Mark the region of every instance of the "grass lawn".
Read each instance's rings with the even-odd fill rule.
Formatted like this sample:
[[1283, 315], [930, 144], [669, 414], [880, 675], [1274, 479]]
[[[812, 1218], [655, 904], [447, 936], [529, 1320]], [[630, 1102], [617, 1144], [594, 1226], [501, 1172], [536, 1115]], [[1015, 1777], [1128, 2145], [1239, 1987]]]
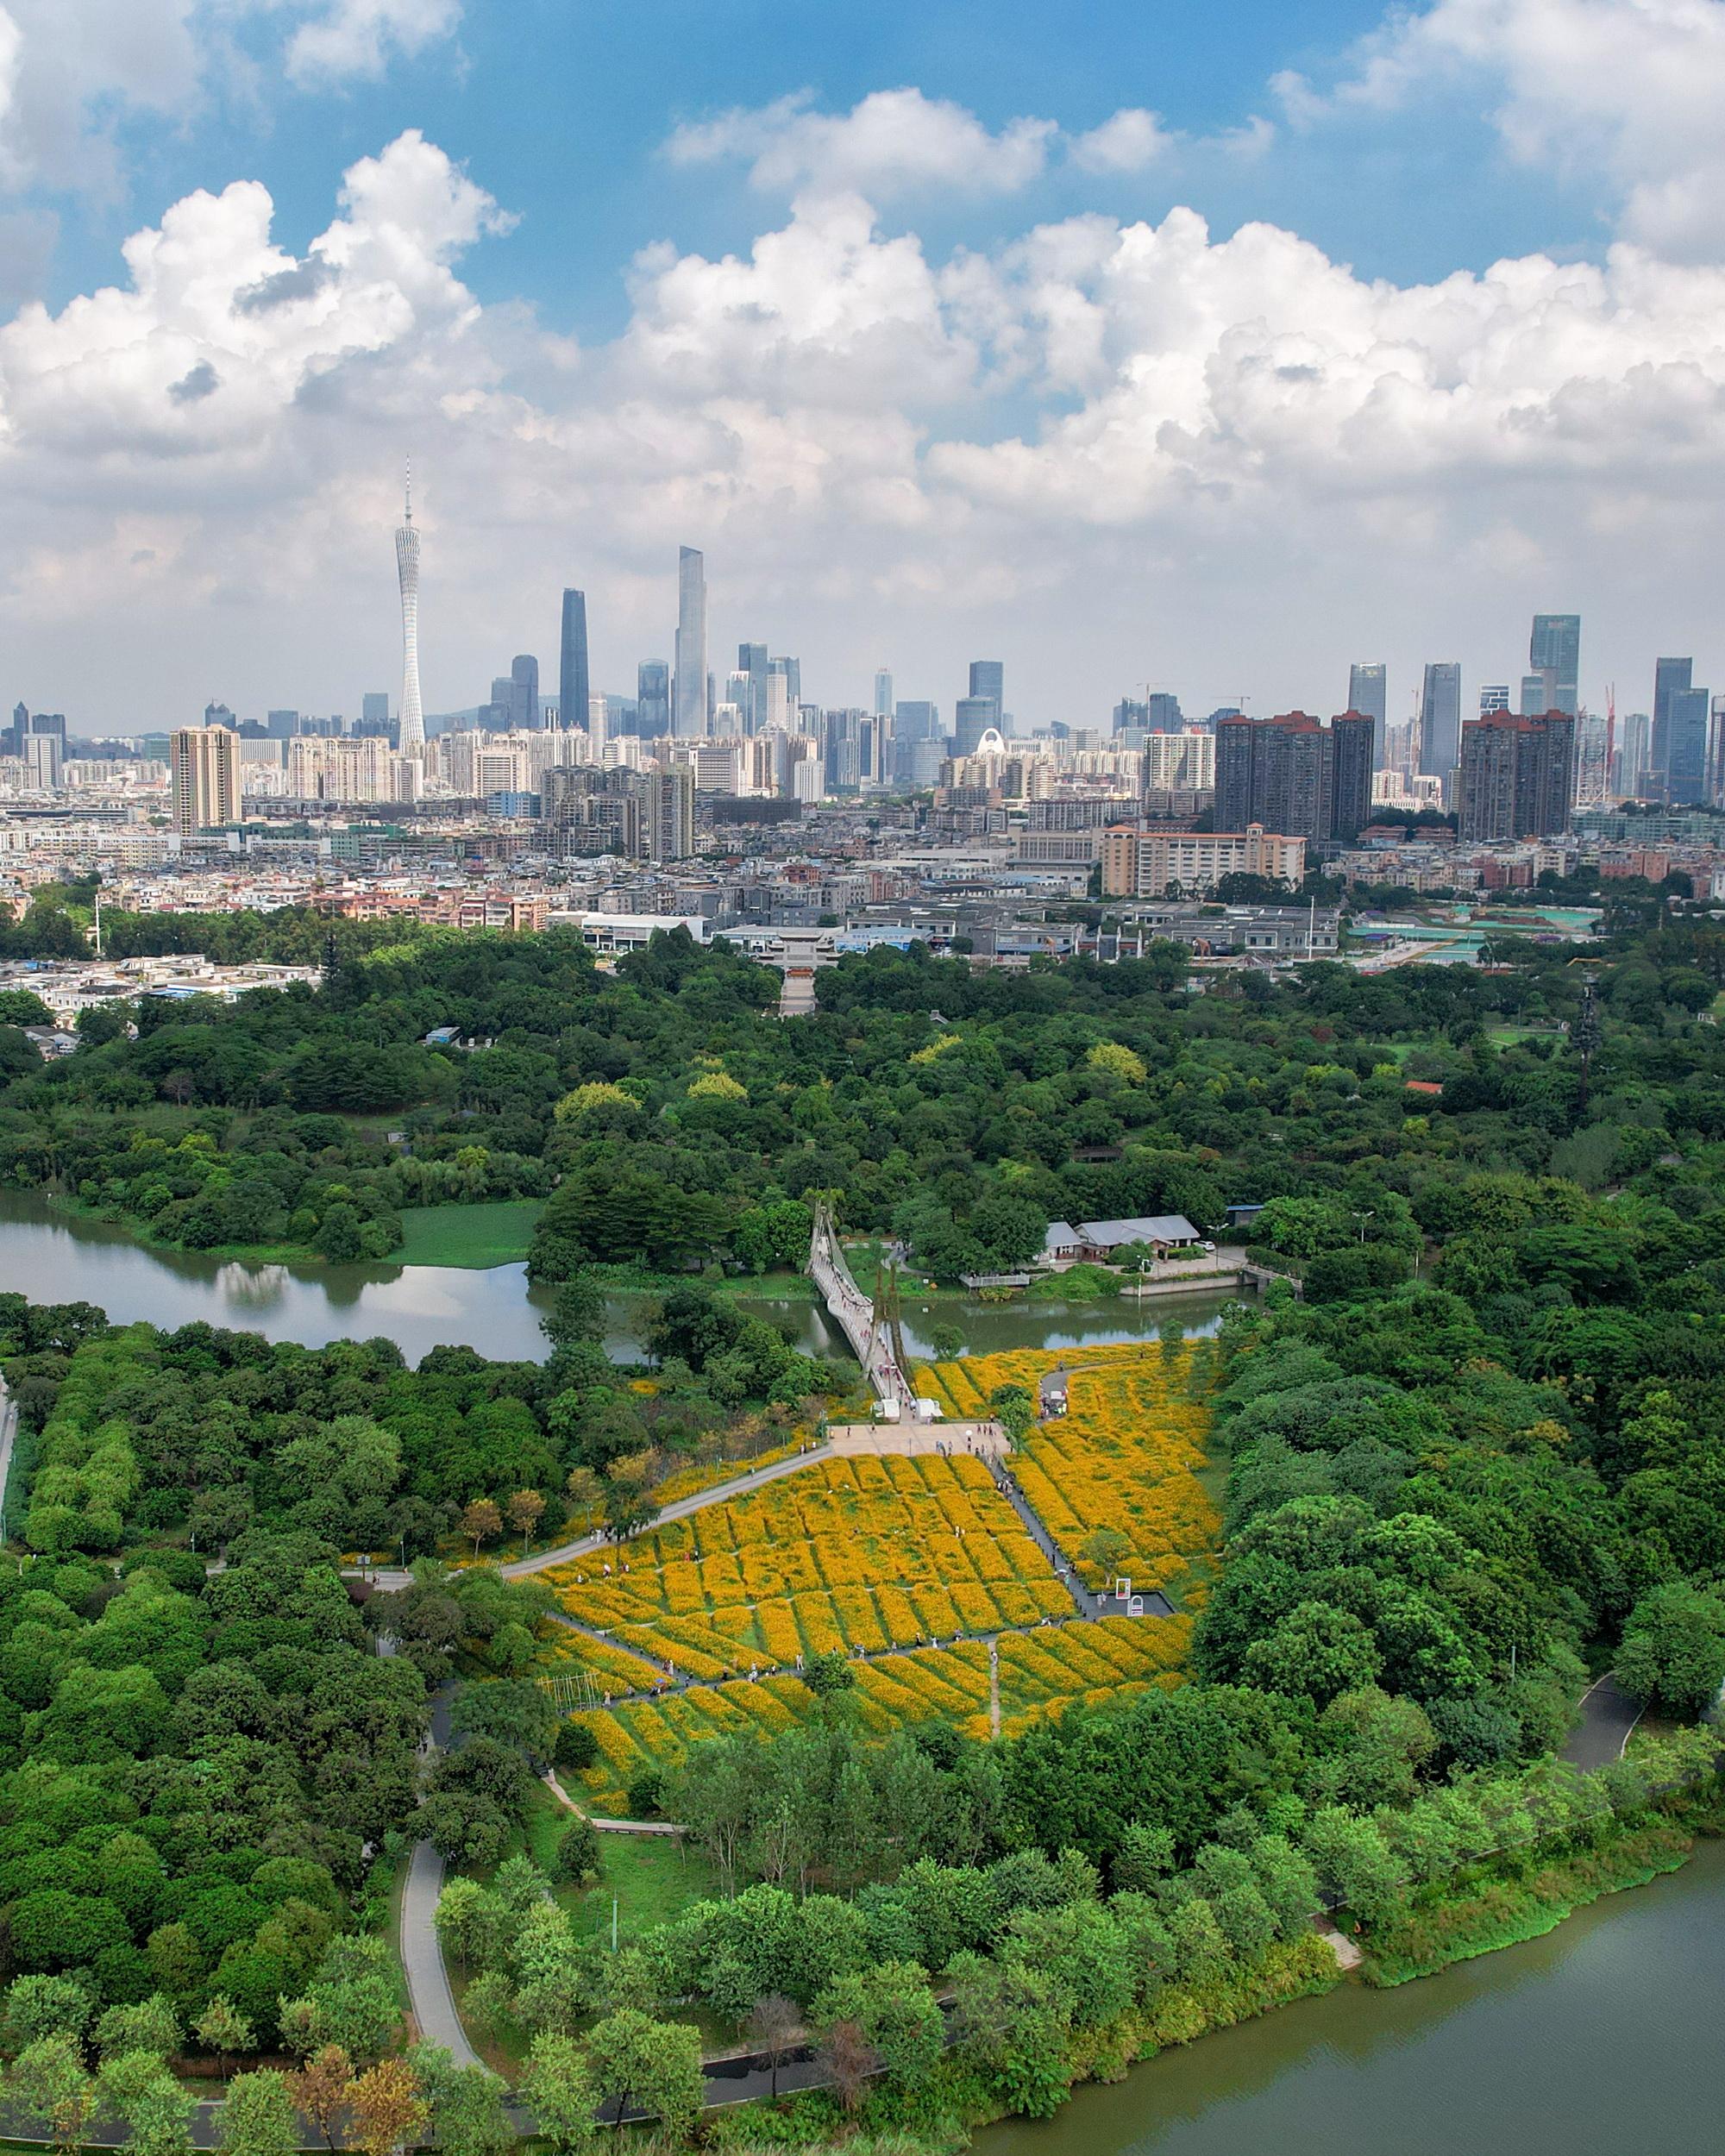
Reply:
[[524, 1261], [543, 1202], [537, 1199], [465, 1205], [453, 1204], [404, 1209], [400, 1216], [404, 1234], [403, 1245], [391, 1255], [391, 1262], [415, 1265], [480, 1269]]
[[[718, 1890], [711, 1865], [698, 1852], [685, 1849], [680, 1837], [606, 1834], [599, 1835], [604, 1866], [603, 1879], [585, 1890], [559, 1886], [556, 1898], [572, 1912], [577, 1934], [610, 1940], [613, 1896], [617, 1901], [618, 1944], [630, 1945], [696, 1900], [717, 1897]], [[536, 1789], [525, 1827], [528, 1849], [536, 1863], [549, 1870], [557, 1842], [573, 1818], [541, 1784]]]

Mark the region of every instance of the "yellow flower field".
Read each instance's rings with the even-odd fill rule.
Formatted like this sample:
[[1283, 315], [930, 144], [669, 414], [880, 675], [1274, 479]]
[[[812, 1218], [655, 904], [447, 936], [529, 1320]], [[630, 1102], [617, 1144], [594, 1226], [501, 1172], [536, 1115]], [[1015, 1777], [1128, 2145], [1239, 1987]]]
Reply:
[[1042, 1375], [1062, 1363], [1068, 1370], [1069, 1414], [1033, 1428], [1013, 1466], [1027, 1498], [1070, 1558], [1097, 1526], [1115, 1526], [1128, 1539], [1134, 1588], [1170, 1591], [1182, 1612], [1168, 1619], [1075, 1620], [1070, 1599], [978, 1457], [856, 1457], [825, 1462], [547, 1575], [568, 1616], [605, 1638], [561, 1628], [546, 1646], [548, 1669], [584, 1668], [615, 1692], [650, 1689], [660, 1663], [699, 1681], [687, 1692], [590, 1711], [601, 1758], [585, 1777], [592, 1802], [614, 1810], [639, 1766], [670, 1764], [705, 1736], [750, 1729], [767, 1734], [809, 1716], [814, 1702], [794, 1670], [800, 1656], [862, 1649], [847, 1712], [876, 1733], [938, 1717], [982, 1739], [990, 1735], [988, 1636], [998, 1635], [1001, 1731], [1013, 1734], [1076, 1702], [1094, 1702], [1180, 1681], [1204, 1581], [1194, 1570], [1213, 1550], [1220, 1526], [1200, 1479], [1208, 1416], [1187, 1395], [1187, 1348], [1134, 1343], [1057, 1354], [1027, 1350], [919, 1368], [917, 1387], [957, 1416], [982, 1414], [994, 1386], [1015, 1382], [1035, 1395]]
[[[1110, 1619], [1095, 1624], [1076, 1619], [1000, 1641], [1002, 1733], [1013, 1735], [1039, 1719], [1054, 1717], [1076, 1700], [1094, 1701], [1142, 1690], [1147, 1683], [1176, 1683], [1190, 1631], [1187, 1620]], [[605, 1816], [620, 1814], [629, 1778], [643, 1765], [672, 1765], [703, 1738], [750, 1732], [769, 1735], [811, 1715], [813, 1698], [795, 1676], [776, 1675], [693, 1688], [688, 1693], [582, 1714], [599, 1744], [600, 1763], [580, 1777], [586, 1800]], [[876, 1735], [931, 1719], [947, 1720], [973, 1738], [986, 1740], [990, 1733], [988, 1653], [986, 1643], [971, 1639], [947, 1648], [919, 1650], [859, 1668], [850, 1714]]]
[[[797, 1657], [860, 1646], [871, 1652], [1066, 1615], [1071, 1602], [978, 1458], [860, 1458], [826, 1462], [645, 1535], [616, 1551], [569, 1562], [546, 1573], [570, 1617], [605, 1633], [612, 1648], [652, 1658], [706, 1681], [795, 1665]], [[559, 1658], [607, 1672], [599, 1644], [571, 1633], [555, 1642]]]
[[[1187, 1396], [1189, 1345], [1156, 1342], [1076, 1349], [1062, 1352], [1026, 1350], [919, 1368], [917, 1390], [967, 1417], [982, 1413], [994, 1387], [1021, 1383], [1036, 1397], [1041, 1376], [1060, 1366], [1068, 1369], [1069, 1413], [1033, 1427], [1013, 1466], [1026, 1496], [1067, 1556], [1076, 1561], [1083, 1539], [1098, 1526], [1115, 1527], [1127, 1537], [1132, 1556], [1125, 1568], [1138, 1589], [1159, 1588], [1186, 1607], [1201, 1598], [1201, 1583], [1189, 1578], [1191, 1568], [1214, 1549], [1220, 1520], [1199, 1479], [1208, 1412]], [[1104, 1584], [1101, 1574], [1079, 1564], [1092, 1587]]]

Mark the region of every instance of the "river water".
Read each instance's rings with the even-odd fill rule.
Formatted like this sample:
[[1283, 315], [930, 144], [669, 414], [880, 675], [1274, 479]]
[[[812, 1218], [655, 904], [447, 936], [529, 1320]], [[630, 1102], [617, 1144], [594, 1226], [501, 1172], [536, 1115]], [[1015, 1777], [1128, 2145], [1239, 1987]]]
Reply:
[[976, 2156], [1695, 2156], [1725, 2147], [1719, 2087], [1711, 2077], [1725, 2004], [1725, 1845], [1703, 1843], [1684, 1871], [1595, 1904], [1543, 1938], [1385, 1992], [1352, 1984], [1157, 2058], [1113, 2086], [1082, 2088], [1051, 2122], [1003, 2124], [976, 2137]]
[[[143, 1319], [168, 1329], [198, 1320], [316, 1346], [342, 1338], [388, 1337], [414, 1363], [437, 1344], [467, 1344], [496, 1359], [540, 1358], [547, 1350], [539, 1321], [552, 1293], [530, 1288], [521, 1263], [480, 1270], [392, 1264], [248, 1264], [145, 1246], [113, 1225], [53, 1212], [40, 1195], [0, 1191], [0, 1291], [24, 1293], [37, 1301], [88, 1300], [122, 1324]], [[902, 1314], [906, 1344], [914, 1356], [932, 1353], [927, 1329], [940, 1321], [956, 1326], [969, 1353], [1039, 1345], [1056, 1349], [1157, 1336], [1169, 1325], [1190, 1336], [1214, 1331], [1222, 1305], [1214, 1295], [1135, 1302], [1126, 1299], [1076, 1306], [1043, 1303], [995, 1306], [943, 1300], [935, 1310], [910, 1302]], [[814, 1354], [844, 1357], [849, 1349], [819, 1304], [793, 1297], [739, 1296], [738, 1307], [793, 1329], [798, 1345]], [[606, 1351], [618, 1361], [640, 1358], [639, 1330], [653, 1296], [619, 1294], [608, 1300]]]

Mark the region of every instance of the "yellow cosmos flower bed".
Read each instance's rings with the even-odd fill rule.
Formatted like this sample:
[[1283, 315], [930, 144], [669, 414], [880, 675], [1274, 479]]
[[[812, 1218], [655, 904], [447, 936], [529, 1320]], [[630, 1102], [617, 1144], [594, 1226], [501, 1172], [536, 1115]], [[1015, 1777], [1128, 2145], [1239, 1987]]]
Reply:
[[640, 1538], [619, 1549], [555, 1567], [546, 1574], [568, 1614], [634, 1649], [705, 1680], [794, 1665], [798, 1656], [860, 1647], [869, 1651], [1034, 1620], [1070, 1606], [1037, 1547], [997, 1491], [984, 1463], [968, 1455], [952, 1458], [860, 1457], [825, 1463]]
[[1182, 1669], [1189, 1644], [1190, 1620], [1179, 1616], [1165, 1619], [1107, 1619], [1097, 1624], [1077, 1620], [1023, 1635], [1002, 1638], [999, 1644], [1002, 1710], [1007, 1715], [1033, 1706], [1040, 1708], [1076, 1697], [1107, 1695]]
[[1104, 1584], [1103, 1576], [1078, 1559], [1078, 1550], [1091, 1531], [1107, 1526], [1125, 1533], [1132, 1551], [1126, 1569], [1139, 1588], [1160, 1588], [1187, 1601], [1200, 1583], [1187, 1583], [1191, 1567], [1214, 1549], [1220, 1524], [1198, 1476], [1208, 1423], [1208, 1410], [1187, 1396], [1189, 1346], [1156, 1342], [1079, 1348], [1062, 1353], [1027, 1350], [923, 1366], [916, 1373], [917, 1389], [957, 1413], [981, 1413], [993, 1388], [1006, 1382], [1024, 1385], [1035, 1397], [1042, 1375], [1060, 1366], [1068, 1369], [1069, 1413], [1034, 1427], [1013, 1465], [1026, 1499], [1093, 1587]]
[[684, 1470], [653, 1488], [652, 1497], [662, 1507], [706, 1489], [733, 1481], [795, 1455], [801, 1448], [802, 1440], [794, 1440], [754, 1456], [748, 1461], [724, 1461]]
[[[1014, 1734], [1080, 1701], [1094, 1704], [1178, 1681], [1189, 1639], [1189, 1620], [1176, 1617], [1165, 1620], [1107, 1619], [1097, 1624], [1075, 1619], [998, 1640], [1003, 1733]], [[700, 1739], [724, 1733], [773, 1733], [813, 1717], [813, 1697], [797, 1677], [784, 1673], [693, 1687], [687, 1692], [582, 1714], [599, 1742], [600, 1761], [583, 1777], [590, 1801], [603, 1812], [620, 1810], [627, 1780], [643, 1764], [674, 1765]], [[923, 1648], [856, 1666], [856, 1684], [844, 1711], [876, 1736], [930, 1720], [944, 1720], [979, 1741], [989, 1737], [989, 1659], [987, 1642], [969, 1639], [938, 1649]]]
[[614, 1691], [650, 1689], [662, 1675], [656, 1666], [615, 1645], [559, 1626], [554, 1638], [545, 1643], [544, 1656], [554, 1675], [581, 1670], [589, 1671], [603, 1689]]

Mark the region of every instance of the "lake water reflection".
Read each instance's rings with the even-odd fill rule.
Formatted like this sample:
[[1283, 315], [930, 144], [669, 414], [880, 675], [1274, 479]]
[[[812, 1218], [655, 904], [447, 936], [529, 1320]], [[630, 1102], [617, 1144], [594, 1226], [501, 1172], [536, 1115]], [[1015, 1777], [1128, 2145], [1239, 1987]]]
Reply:
[[[438, 1344], [466, 1344], [499, 1360], [542, 1357], [546, 1348], [538, 1323], [550, 1291], [530, 1289], [520, 1263], [480, 1271], [384, 1263], [294, 1266], [246, 1264], [141, 1245], [118, 1227], [51, 1211], [44, 1200], [27, 1194], [0, 1192], [0, 1288], [44, 1301], [84, 1300], [97, 1304], [117, 1323], [145, 1319], [169, 1329], [199, 1320], [317, 1346], [341, 1338], [388, 1337], [415, 1363]], [[1038, 1345], [1057, 1348], [1156, 1336], [1169, 1324], [1189, 1334], [1214, 1332], [1222, 1304], [1214, 1297], [1182, 1297], [1138, 1306], [1126, 1300], [1085, 1306], [940, 1304], [936, 1313], [911, 1301], [903, 1314], [906, 1345], [913, 1355], [932, 1352], [927, 1329], [943, 1319], [958, 1327], [970, 1352]], [[815, 1304], [797, 1298], [740, 1297], [743, 1308], [794, 1328], [799, 1344], [814, 1354], [845, 1354], [842, 1338]], [[638, 1357], [638, 1329], [650, 1296], [616, 1295], [608, 1300], [606, 1349], [615, 1360]]]

